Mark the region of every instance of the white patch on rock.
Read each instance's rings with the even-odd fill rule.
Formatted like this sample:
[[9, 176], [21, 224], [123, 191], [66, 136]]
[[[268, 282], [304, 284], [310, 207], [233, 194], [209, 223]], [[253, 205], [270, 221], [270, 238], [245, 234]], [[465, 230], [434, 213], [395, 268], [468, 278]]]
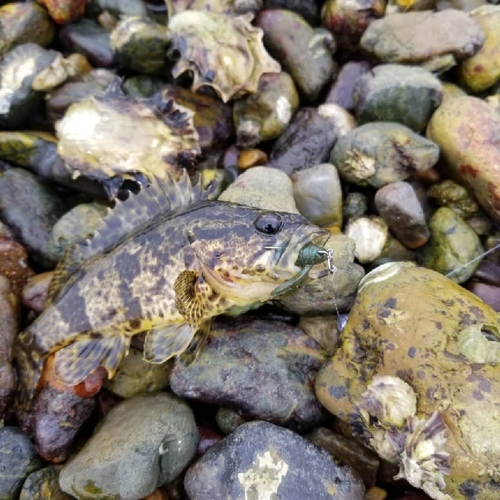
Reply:
[[277, 98], [276, 104], [276, 113], [279, 121], [287, 125], [291, 119], [292, 113], [292, 108], [290, 103], [286, 96], [282, 95]]
[[257, 463], [253, 462], [253, 466], [245, 472], [238, 474], [238, 480], [244, 489], [245, 495], [245, 500], [275, 500], [278, 498], [277, 493], [283, 479], [286, 475], [288, 471], [288, 464], [283, 460], [279, 456], [275, 449], [271, 449], [262, 454], [257, 456]]

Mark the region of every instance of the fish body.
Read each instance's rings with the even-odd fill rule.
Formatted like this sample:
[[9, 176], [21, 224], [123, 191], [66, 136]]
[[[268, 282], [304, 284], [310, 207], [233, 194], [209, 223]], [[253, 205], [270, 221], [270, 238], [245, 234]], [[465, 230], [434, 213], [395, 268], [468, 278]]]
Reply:
[[[187, 350], [197, 332], [204, 336], [209, 332], [211, 318], [230, 310], [264, 302], [290, 289], [306, 276], [311, 266], [296, 265], [301, 249], [326, 241], [327, 233], [297, 214], [274, 212], [220, 201], [200, 200], [184, 207], [182, 198], [167, 210], [161, 208], [154, 217], [141, 224], [115, 244], [107, 244], [76, 267], [49, 302], [44, 311], [19, 337], [15, 351], [22, 404], [26, 404], [34, 395], [46, 358], [55, 352], [55, 374], [66, 383], [75, 386], [101, 365], [113, 376], [121, 360], [128, 352], [131, 336], [147, 331], [145, 343], [145, 360], [160, 363]], [[111, 212], [108, 230], [118, 217], [126, 227], [124, 216], [128, 213], [126, 201], [116, 215]], [[131, 209], [130, 218], [138, 215]], [[96, 249], [100, 248], [98, 235]], [[135, 207], [143, 208], [135, 201]]]

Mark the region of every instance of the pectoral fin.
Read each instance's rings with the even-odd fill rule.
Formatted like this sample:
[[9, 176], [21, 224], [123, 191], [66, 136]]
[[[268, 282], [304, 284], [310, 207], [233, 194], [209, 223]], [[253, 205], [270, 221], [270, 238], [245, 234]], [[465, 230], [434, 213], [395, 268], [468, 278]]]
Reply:
[[180, 354], [187, 349], [193, 338], [197, 328], [187, 323], [176, 323], [160, 329], [153, 330], [147, 333], [144, 348], [144, 359], [149, 362], [154, 363], [162, 363], [174, 356]]
[[199, 276], [199, 272], [186, 270], [179, 274], [174, 284], [173, 289], [175, 293], [175, 304], [178, 310], [189, 324], [197, 327], [205, 314], [205, 306], [202, 294], [197, 290], [197, 283]]
[[91, 338], [77, 341], [57, 351], [55, 355], [55, 369], [56, 375], [60, 380], [69, 385], [77, 385], [100, 366], [105, 367], [108, 372], [110, 378], [113, 376], [121, 360], [128, 352], [130, 339], [120, 335], [112, 337]]
[[194, 339], [188, 347], [183, 353], [180, 360], [185, 366], [189, 366], [195, 362], [200, 352], [207, 340], [210, 333], [212, 322], [212, 318], [203, 322], [199, 328], [196, 333], [196, 339]]

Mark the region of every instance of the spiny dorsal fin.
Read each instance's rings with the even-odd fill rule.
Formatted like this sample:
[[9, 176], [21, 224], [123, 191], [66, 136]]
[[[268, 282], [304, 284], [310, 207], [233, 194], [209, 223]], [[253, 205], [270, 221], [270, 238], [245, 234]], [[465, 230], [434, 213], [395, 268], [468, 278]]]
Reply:
[[186, 170], [182, 170], [179, 178], [174, 178], [173, 174], [167, 173], [164, 179], [154, 177], [145, 180], [137, 194], [130, 193], [126, 200], [116, 200], [115, 208], [110, 208], [95, 231], [93, 237], [79, 242], [66, 252], [57, 267], [51, 282], [46, 306], [54, 300], [59, 290], [82, 265], [93, 257], [112, 248], [129, 234], [135, 230], [149, 223], [156, 217], [162, 214], [167, 214], [176, 209], [201, 201], [211, 199], [216, 189], [215, 183], [210, 184], [207, 188], [203, 188], [200, 177], [196, 183], [192, 184]]

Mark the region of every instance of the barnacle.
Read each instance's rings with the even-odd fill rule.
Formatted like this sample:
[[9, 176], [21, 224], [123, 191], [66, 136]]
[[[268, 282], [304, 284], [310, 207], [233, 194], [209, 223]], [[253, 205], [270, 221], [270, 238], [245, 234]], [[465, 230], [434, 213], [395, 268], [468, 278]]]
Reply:
[[[459, 352], [467, 358], [472, 363], [500, 364], [500, 333], [495, 325], [488, 325], [476, 324], [464, 328], [458, 333], [457, 340], [457, 345]], [[492, 340], [488, 340], [483, 333], [491, 334]]]
[[265, 73], [280, 73], [281, 67], [265, 50], [262, 42], [263, 34], [262, 30], [251, 25], [252, 14], [236, 16], [200, 11], [184, 11], [173, 16], [168, 25], [170, 46], [169, 54], [172, 58], [177, 53], [181, 56], [171, 71], [176, 78], [188, 70], [193, 76], [192, 90], [194, 91], [203, 86], [211, 86], [224, 102], [241, 96], [249, 92], [253, 93], [257, 91], [259, 79]]

